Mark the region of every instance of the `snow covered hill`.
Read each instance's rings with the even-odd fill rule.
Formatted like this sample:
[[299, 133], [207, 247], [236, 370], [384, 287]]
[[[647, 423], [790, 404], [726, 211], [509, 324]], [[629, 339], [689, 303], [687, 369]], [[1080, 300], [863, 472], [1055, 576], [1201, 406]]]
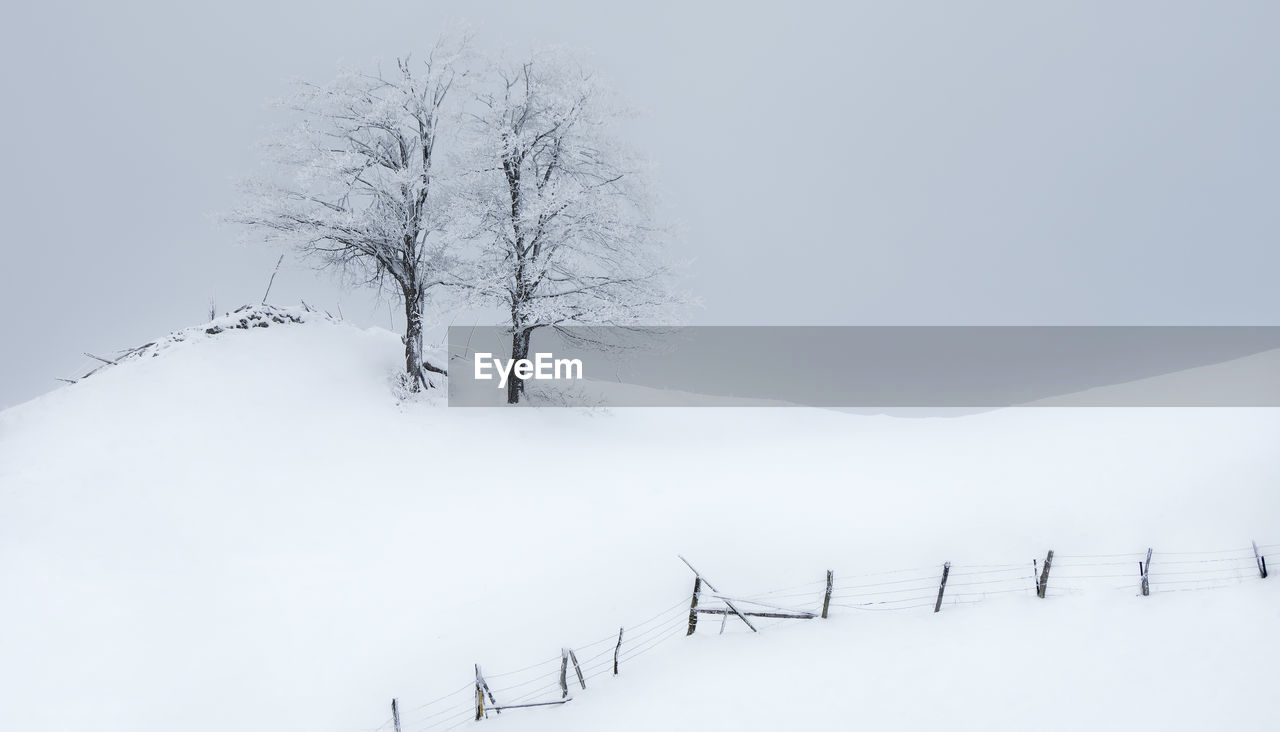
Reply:
[[[398, 403], [391, 386], [403, 350], [395, 334], [321, 320], [282, 327], [251, 328], [186, 339], [0, 414], [0, 730], [359, 732], [388, 726], [390, 698], [401, 699], [404, 730], [470, 728], [474, 664], [481, 664], [499, 701], [557, 699], [560, 648], [574, 648], [592, 676], [567, 705], [493, 714], [476, 729], [783, 729], [832, 727], [1004, 729], [1144, 726], [1182, 729], [1271, 727], [1268, 696], [1280, 643], [1277, 581], [1252, 574], [1249, 541], [1280, 550], [1280, 413], [1261, 409], [1013, 409], [948, 419], [902, 419], [803, 409], [447, 410], [436, 399]], [[815, 611], [828, 568], [840, 589], [828, 620], [760, 620], [761, 634], [705, 614], [694, 637], [683, 637], [693, 576], [675, 555], [682, 554], [729, 596]], [[929, 596], [945, 560], [957, 576], [942, 612], [900, 603], [878, 612], [875, 572]], [[1058, 552], [1049, 599], [1034, 598], [1030, 566], [1050, 548]], [[1138, 597], [1135, 559], [1153, 546], [1152, 596]], [[626, 625], [620, 676], [612, 677], [612, 638]], [[1014, 592], [985, 592], [976, 574], [985, 570]]]

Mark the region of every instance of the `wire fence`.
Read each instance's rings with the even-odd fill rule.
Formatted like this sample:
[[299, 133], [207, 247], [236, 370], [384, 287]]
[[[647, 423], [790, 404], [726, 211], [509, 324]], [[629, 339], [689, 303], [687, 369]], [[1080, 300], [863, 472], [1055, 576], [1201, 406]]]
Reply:
[[[1098, 591], [1141, 593], [1144, 574], [1151, 594], [1218, 589], [1266, 576], [1265, 554], [1280, 543], [1221, 550], [1180, 552], [1154, 552], [1148, 564], [1148, 551], [1054, 556], [1048, 574], [1039, 558], [1013, 564], [973, 564], [951, 563], [858, 574], [831, 573], [828, 578], [746, 594], [727, 594], [697, 590], [704, 578], [698, 574], [694, 593], [618, 632], [575, 647], [572, 668], [564, 654], [501, 673], [485, 673], [448, 693], [424, 703], [408, 706], [393, 704], [393, 715], [379, 725], [360, 732], [419, 732], [452, 730], [516, 707], [556, 705], [571, 700], [573, 690], [583, 691], [590, 680], [606, 675], [675, 638], [693, 633], [699, 617], [714, 616], [717, 632], [758, 632], [799, 619], [825, 617], [830, 611], [902, 612], [972, 604], [1003, 595], [1038, 596], [1042, 577], [1045, 599]], [[765, 621], [747, 624], [750, 617]]]
[[[686, 633], [691, 599], [683, 597], [678, 601], [644, 620], [621, 629], [623, 645], [616, 633], [573, 647], [584, 683], [614, 672], [615, 652], [619, 665], [635, 659], [661, 644]], [[497, 700], [497, 710], [528, 704], [557, 703], [564, 700], [562, 688], [563, 656], [557, 655], [518, 669], [497, 673], [483, 673], [488, 686], [483, 717], [494, 712], [488, 700], [489, 693]], [[399, 728], [403, 731], [450, 730], [475, 721], [477, 706], [475, 681], [470, 681], [450, 692], [421, 704], [399, 706]], [[388, 732], [397, 729], [395, 717], [389, 717], [382, 723], [363, 732]], [[571, 669], [565, 678], [572, 686], [580, 688], [576, 673]]]

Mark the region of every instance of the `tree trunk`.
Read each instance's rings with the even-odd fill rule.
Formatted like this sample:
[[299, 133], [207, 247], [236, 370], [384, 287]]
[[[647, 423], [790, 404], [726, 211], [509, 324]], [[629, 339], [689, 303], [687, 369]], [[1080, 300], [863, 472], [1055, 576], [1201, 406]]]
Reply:
[[406, 323], [403, 341], [405, 346], [406, 372], [412, 392], [418, 392], [427, 385], [423, 370], [423, 323], [422, 318], [424, 295], [417, 287], [405, 288], [404, 297]]
[[[528, 357], [532, 329], [514, 330], [512, 337], [512, 343], [511, 356], [514, 362]], [[513, 367], [507, 382], [507, 404], [517, 404], [524, 391], [524, 381], [517, 376]]]

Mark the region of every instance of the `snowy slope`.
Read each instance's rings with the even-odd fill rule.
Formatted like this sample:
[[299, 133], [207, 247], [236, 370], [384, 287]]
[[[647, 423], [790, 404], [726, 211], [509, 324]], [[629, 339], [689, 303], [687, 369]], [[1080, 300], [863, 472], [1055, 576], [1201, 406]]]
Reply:
[[1280, 348], [1220, 363], [1122, 383], [1088, 389], [1077, 393], [1048, 398], [1034, 402], [1032, 406], [1072, 406], [1110, 404], [1123, 404], [1136, 406], [1177, 404], [1189, 406], [1221, 404], [1280, 404]]
[[[675, 409], [587, 414], [565, 410], [448, 410], [432, 403], [397, 404], [389, 386], [402, 350], [395, 334], [323, 321], [185, 340], [157, 356], [123, 364], [0, 415], [0, 729], [358, 731], [383, 725], [391, 696], [403, 700], [406, 731], [465, 716], [474, 662], [482, 664], [498, 689], [556, 666], [561, 646], [581, 648], [658, 614], [665, 642], [627, 660], [618, 679], [601, 674], [567, 706], [513, 711], [480, 723], [502, 729], [786, 729], [839, 719], [851, 726], [1023, 729], [1039, 714], [1048, 728], [1145, 724], [1184, 729], [1269, 725], [1264, 687], [1277, 653], [1278, 585], [1231, 571], [1220, 589], [1135, 596], [1133, 579], [1104, 580], [1047, 600], [1010, 592], [974, 604], [881, 613], [838, 606], [828, 621], [781, 621], [755, 636], [705, 616], [692, 640], [676, 633], [692, 581], [681, 552], [725, 592], [749, 594], [820, 581], [828, 568], [840, 579], [884, 570], [1022, 564], [1052, 548], [1065, 555], [1122, 553], [1120, 573], [1149, 545], [1163, 551], [1198, 552], [1280, 542], [1280, 414], [1275, 410], [1007, 410], [950, 419], [899, 419], [796, 409]], [[417, 707], [455, 689], [462, 693], [435, 706]], [[814, 608], [809, 595], [786, 600]]]

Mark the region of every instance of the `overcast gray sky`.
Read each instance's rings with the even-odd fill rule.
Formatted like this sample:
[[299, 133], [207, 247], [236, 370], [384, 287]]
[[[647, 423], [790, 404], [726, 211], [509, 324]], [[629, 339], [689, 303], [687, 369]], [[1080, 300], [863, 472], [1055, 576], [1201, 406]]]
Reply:
[[[279, 116], [267, 104], [294, 78], [328, 80], [340, 64], [359, 65], [426, 48], [440, 29], [459, 19], [473, 24], [482, 50], [559, 42], [592, 50], [601, 69], [646, 116], [632, 126], [633, 143], [656, 162], [667, 215], [684, 223], [684, 252], [694, 260], [688, 285], [705, 299], [695, 324], [1280, 324], [1280, 141], [1280, 2], [867, 3], [631, 3], [612, 7], [600, 2], [222, 2], [40, 2], [8, 7], [0, 34], [0, 129], [4, 143], [0, 342], [5, 352], [0, 408], [39, 395], [83, 365], [82, 351], [113, 351], [204, 320], [210, 295], [222, 310], [260, 298], [279, 250], [235, 244], [236, 234], [215, 222], [237, 200], [234, 182], [256, 168], [253, 145]], [[387, 324], [387, 310], [288, 257], [271, 300], [337, 307], [360, 324]]]

